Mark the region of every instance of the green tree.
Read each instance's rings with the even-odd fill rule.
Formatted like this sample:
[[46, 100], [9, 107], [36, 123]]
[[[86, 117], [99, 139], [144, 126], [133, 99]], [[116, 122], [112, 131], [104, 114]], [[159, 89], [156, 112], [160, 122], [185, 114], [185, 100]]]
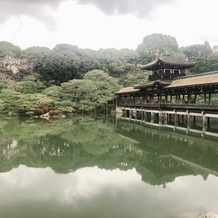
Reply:
[[136, 51], [139, 55], [139, 59], [142, 64], [145, 64], [154, 60], [161, 57], [164, 54], [169, 53], [173, 55], [178, 57], [182, 57], [184, 56], [180, 50], [178, 44], [176, 40], [176, 38], [166, 35], [160, 34], [155, 33], [155, 34], [148, 35], [144, 37], [143, 42], [137, 47]]
[[60, 101], [61, 95], [62, 97], [63, 88], [59, 86], [53, 86], [49, 87], [43, 90], [43, 94], [47, 95], [49, 97], [55, 101]]
[[100, 64], [94, 68], [96, 69], [103, 70], [103, 71], [108, 73], [109, 75], [114, 77], [118, 77], [131, 71], [132, 73], [135, 69], [135, 66], [138, 61], [138, 55], [134, 50], [128, 49], [124, 49], [118, 50], [113, 48], [111, 49], [101, 49], [97, 52], [96, 57], [96, 58]]
[[21, 57], [26, 59], [27, 61], [28, 59], [28, 62], [33, 64], [35, 68], [35, 71], [37, 71], [37, 68], [43, 65], [43, 60], [45, 55], [51, 52], [49, 48], [45, 47], [33, 46], [34, 47], [30, 47], [22, 51], [21, 56]]
[[11, 58], [20, 58], [21, 50], [18, 46], [16, 46], [11, 43], [3, 41], [0, 41], [0, 59]]
[[147, 82], [148, 78], [148, 77], [151, 73], [150, 71], [142, 72], [140, 70], [140, 72], [129, 74], [124, 75], [119, 78], [119, 84], [120, 84], [124, 87], [132, 86], [137, 84], [141, 84]]
[[91, 71], [86, 73], [84, 77], [85, 80], [91, 80], [94, 84], [96, 87], [97, 95], [94, 96], [98, 97], [95, 99], [99, 106], [105, 104], [107, 110], [107, 105], [109, 101], [112, 101], [115, 97], [115, 92], [119, 90], [122, 86], [118, 84], [118, 80], [114, 78], [113, 78], [106, 73], [100, 70], [93, 70]]
[[181, 50], [190, 61], [200, 61], [198, 60], [207, 58], [212, 55], [212, 50], [208, 42], [207, 41], [203, 44], [199, 44], [191, 45], [186, 47], [182, 47]]
[[69, 102], [75, 102], [75, 109], [85, 111], [96, 110], [102, 107], [102, 105], [107, 105], [108, 101], [112, 101], [115, 97], [114, 93], [120, 89], [121, 85], [118, 84], [118, 80], [110, 76], [106, 73], [100, 70], [93, 70], [86, 73], [83, 79], [75, 79], [61, 84], [62, 90], [62, 95], [60, 104], [63, 106], [64, 103], [70, 104]]
[[51, 83], [59, 85], [64, 82], [66, 82], [74, 78], [80, 78], [81, 76], [79, 71], [79, 67], [80, 61], [75, 55], [75, 54], [71, 52], [59, 53], [53, 51], [49, 53], [45, 54], [43, 61], [43, 65], [39, 67], [38, 66], [37, 72], [39, 72], [43, 79], [44, 80]]
[[52, 99], [40, 93], [30, 94], [25, 94], [9, 89], [2, 89], [0, 93], [1, 104], [2, 112], [7, 112], [5, 113], [12, 112], [18, 113], [21, 112], [28, 112], [35, 109], [35, 108], [49, 105], [52, 105], [53, 101]]
[[31, 75], [24, 77], [22, 81], [21, 82], [17, 82], [17, 86], [16, 90], [19, 92], [26, 94], [30, 94], [37, 93], [41, 92], [45, 87], [43, 83], [40, 81], [36, 79], [37, 78], [32, 75]]

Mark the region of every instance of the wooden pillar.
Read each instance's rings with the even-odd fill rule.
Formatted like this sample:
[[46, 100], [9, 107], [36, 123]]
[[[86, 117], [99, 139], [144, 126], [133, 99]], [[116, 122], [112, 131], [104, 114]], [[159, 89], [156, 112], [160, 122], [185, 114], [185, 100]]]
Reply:
[[177, 114], [178, 125], [180, 122], [180, 116], [181, 115]]
[[164, 120], [164, 124], [167, 125], [168, 117], [168, 115], [165, 111], [163, 118]]
[[211, 128], [211, 121], [210, 117], [207, 117], [207, 128]]
[[136, 101], [136, 96], [133, 96], [133, 102], [135, 105]]
[[163, 103], [162, 102], [162, 94], [160, 94], [159, 99], [159, 104]]
[[146, 96], [143, 96], [142, 99], [142, 103], [145, 104], [146, 102]]
[[202, 119], [203, 117], [202, 121], [203, 119], [202, 124], [202, 131], [204, 134], [207, 129], [207, 120], [204, 113], [203, 112], [203, 116]]
[[162, 126], [163, 121], [162, 123], [163, 116], [162, 118], [163, 115], [161, 109], [159, 112], [159, 125]]
[[207, 102], [206, 97], [207, 97], [205, 92], [204, 94], [204, 104], [206, 105]]
[[209, 99], [208, 103], [210, 106], [211, 102], [211, 93], [209, 93]]
[[154, 112], [152, 110], [150, 114], [151, 114], [151, 123], [155, 122], [154, 121]]
[[185, 104], [185, 95], [183, 93], [182, 104]]
[[179, 126], [178, 125], [178, 117], [176, 111], [174, 113], [175, 123], [175, 127]]
[[187, 112], [187, 133], [189, 131], [190, 127], [190, 115], [188, 111]]
[[146, 121], [146, 117], [147, 113], [146, 115], [146, 110], [143, 109], [143, 121], [147, 122]]
[[197, 98], [197, 94], [195, 94], [194, 101], [195, 104], [197, 104], [197, 100], [196, 102]]
[[129, 117], [131, 120], [133, 112], [130, 108], [129, 113]]
[[184, 124], [184, 115], [182, 115], [182, 124]]
[[172, 93], [170, 96], [170, 104], [172, 104]]
[[190, 104], [191, 97], [191, 93], [189, 93], [188, 96], [188, 104]]
[[145, 121], [144, 120], [144, 112], [142, 108], [141, 110], [141, 122]]
[[155, 103], [154, 102], [154, 95], [151, 95], [151, 104]]
[[168, 95], [166, 93], [165, 98], [165, 103], [168, 103]]
[[180, 100], [180, 95], [176, 95], [177, 103], [178, 105]]
[[193, 116], [193, 123], [195, 127], [196, 125], [196, 116]]
[[124, 108], [123, 111], [123, 116], [125, 119], [126, 115], [126, 108]]

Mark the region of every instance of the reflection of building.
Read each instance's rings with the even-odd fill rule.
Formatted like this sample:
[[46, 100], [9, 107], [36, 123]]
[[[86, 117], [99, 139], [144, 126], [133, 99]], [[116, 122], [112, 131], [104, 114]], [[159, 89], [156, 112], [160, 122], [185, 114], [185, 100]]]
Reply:
[[218, 176], [218, 142], [212, 138], [203, 139], [192, 136], [182, 135], [182, 134], [160, 130], [156, 128], [148, 126], [143, 126], [121, 120], [117, 120], [117, 129], [118, 133], [133, 140], [137, 140], [139, 143], [134, 145], [143, 151], [141, 152], [147, 155], [140, 158], [137, 162], [136, 169], [142, 176], [142, 180], [153, 185], [158, 185], [167, 183], [175, 180], [176, 177], [187, 175], [201, 175], [205, 180], [209, 174]]
[[[205, 138], [196, 138], [189, 135], [182, 135], [172, 131], [161, 131], [154, 126], [143, 126], [121, 120], [113, 121], [115, 120], [107, 120], [107, 124], [103, 119], [96, 120], [89, 117], [80, 117], [78, 122], [73, 123], [71, 119], [67, 119], [58, 123], [44, 125], [42, 131], [32, 131], [40, 128], [41, 124], [29, 122], [29, 120], [18, 129], [16, 133], [10, 131], [9, 125], [6, 124], [9, 135], [5, 130], [0, 133], [1, 144], [0, 149], [0, 172], [8, 172], [20, 165], [24, 165], [33, 168], [45, 168], [50, 167], [55, 172], [59, 174], [67, 174], [82, 168], [98, 166], [98, 168], [110, 170], [117, 169], [123, 170], [136, 169], [138, 173], [142, 176], [142, 180], [153, 185], [163, 185], [174, 180], [177, 177], [187, 175], [202, 175], [203, 178], [207, 178], [208, 173], [218, 176], [218, 141]], [[15, 124], [14, 119], [9, 119], [6, 123]], [[13, 141], [9, 138], [17, 138], [18, 139]], [[20, 134], [26, 132], [29, 134]], [[20, 140], [16, 137], [20, 136]]]
[[218, 92], [218, 72], [213, 72], [189, 76], [187, 76], [186, 71], [187, 69], [195, 66], [195, 63], [190, 62], [178, 59], [169, 55], [166, 55], [161, 58], [154, 61], [142, 67], [142, 70], [151, 70], [152, 74], [147, 82], [142, 84], [138, 84], [131, 87], [124, 88], [116, 92], [117, 98], [117, 107], [120, 107], [127, 116], [131, 117], [132, 111], [135, 110], [140, 111], [142, 117], [146, 117], [146, 113], [151, 114], [148, 116], [153, 117], [153, 111], [165, 119], [170, 116], [174, 116], [175, 120], [181, 119], [177, 116], [183, 116], [188, 124], [190, 120], [190, 116], [194, 116], [195, 121], [198, 116], [202, 121], [202, 131], [204, 132], [211, 127], [211, 117], [218, 118], [218, 102], [216, 102], [216, 95]]

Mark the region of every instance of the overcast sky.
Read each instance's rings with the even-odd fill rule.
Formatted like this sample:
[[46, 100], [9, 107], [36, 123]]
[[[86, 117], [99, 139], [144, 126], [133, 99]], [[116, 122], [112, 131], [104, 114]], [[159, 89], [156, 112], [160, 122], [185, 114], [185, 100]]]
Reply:
[[176, 38], [180, 47], [196, 44], [202, 44], [208, 40], [211, 46], [218, 45], [218, 29], [217, 25], [218, 17], [218, 0], [0, 0], [0, 41], [7, 41], [17, 45], [23, 49], [33, 46], [45, 46], [51, 49], [58, 43], [65, 43], [79, 46], [81, 48], [88, 48], [97, 50], [100, 48], [115, 48], [119, 49], [124, 48], [136, 49], [146, 35], [157, 33], [167, 34]]

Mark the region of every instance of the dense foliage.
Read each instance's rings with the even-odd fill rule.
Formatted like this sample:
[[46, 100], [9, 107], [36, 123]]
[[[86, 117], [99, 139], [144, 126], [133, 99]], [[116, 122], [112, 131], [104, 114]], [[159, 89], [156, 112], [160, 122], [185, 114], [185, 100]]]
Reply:
[[9, 58], [20, 58], [21, 53], [21, 49], [17, 46], [16, 46], [11, 43], [3, 41], [0, 41], [0, 59]]
[[190, 73], [200, 73], [218, 70], [218, 54], [217, 50], [213, 50], [208, 43], [192, 45], [185, 47], [179, 48], [177, 41], [174, 37], [161, 34], [153, 34], [144, 37], [143, 42], [139, 45], [135, 51], [131, 49], [100, 49], [97, 51], [89, 49], [81, 49], [74, 45], [64, 44], [58, 44], [51, 51], [49, 48], [36, 46], [22, 50], [18, 47], [8, 42], [0, 42], [0, 109], [4, 112], [17, 112], [21, 110], [28, 110], [45, 105], [57, 106], [63, 111], [80, 111], [84, 112], [99, 111], [114, 107], [110, 105], [114, 99], [114, 93], [122, 87], [130, 86], [147, 81], [150, 72], [141, 72], [140, 65], [145, 64], [157, 58], [166, 53], [170, 53], [180, 58], [185, 58], [191, 61], [197, 62], [196, 66], [192, 69]]
[[145, 36], [142, 43], [138, 46], [136, 50], [139, 55], [140, 62], [143, 64], [146, 64], [160, 57], [164, 54], [169, 53], [178, 57], [183, 57], [184, 55], [180, 50], [177, 42], [175, 38], [167, 35], [159, 34], [154, 34], [146, 36]]

